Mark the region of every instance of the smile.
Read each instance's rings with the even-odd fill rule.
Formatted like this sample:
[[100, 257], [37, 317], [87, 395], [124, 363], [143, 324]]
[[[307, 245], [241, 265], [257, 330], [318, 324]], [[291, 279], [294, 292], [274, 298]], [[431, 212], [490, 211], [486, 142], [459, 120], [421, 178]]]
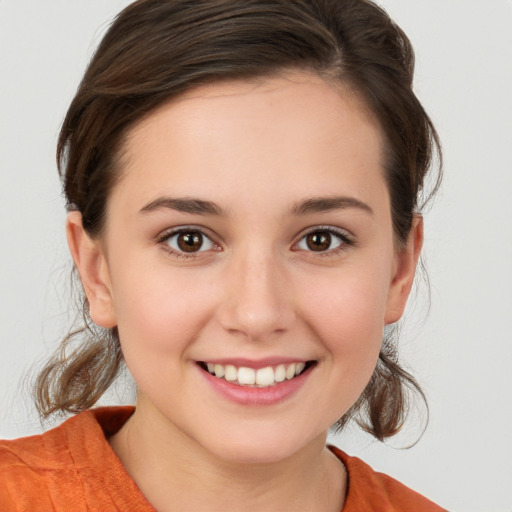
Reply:
[[291, 380], [300, 375], [307, 369], [314, 364], [314, 361], [298, 362], [273, 366], [267, 366], [263, 368], [257, 369], [242, 366], [238, 367], [233, 365], [225, 365], [214, 363], [210, 363], [200, 362], [199, 365], [211, 375], [236, 385], [247, 387], [266, 388], [275, 386], [280, 383]]

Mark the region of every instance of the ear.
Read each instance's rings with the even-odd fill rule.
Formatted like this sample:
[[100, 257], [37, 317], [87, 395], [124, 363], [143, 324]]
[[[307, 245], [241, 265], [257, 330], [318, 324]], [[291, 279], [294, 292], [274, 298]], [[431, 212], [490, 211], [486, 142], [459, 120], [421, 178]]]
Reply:
[[413, 284], [417, 263], [420, 255], [423, 243], [423, 217], [419, 214], [414, 216], [412, 226], [406, 246], [397, 253], [395, 261], [396, 262], [393, 277], [388, 295], [387, 305], [385, 317], [385, 325], [390, 324], [399, 320], [404, 312], [405, 306]]
[[113, 304], [110, 279], [107, 261], [101, 243], [90, 238], [83, 228], [81, 212], [73, 211], [68, 214], [66, 224], [67, 241], [72, 256], [79, 273], [89, 305], [90, 316], [94, 323], [105, 328], [110, 328], [117, 325]]

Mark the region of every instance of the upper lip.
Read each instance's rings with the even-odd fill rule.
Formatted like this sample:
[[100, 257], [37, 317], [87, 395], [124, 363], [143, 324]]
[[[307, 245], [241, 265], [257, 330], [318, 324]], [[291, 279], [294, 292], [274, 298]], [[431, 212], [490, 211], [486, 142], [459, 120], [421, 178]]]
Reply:
[[217, 364], [225, 366], [230, 365], [237, 367], [244, 367], [251, 368], [256, 370], [262, 368], [284, 364], [283, 365], [301, 362], [305, 363], [313, 360], [311, 359], [287, 357], [274, 356], [276, 357], [270, 357], [259, 359], [237, 358], [219, 358], [205, 359], [197, 362]]

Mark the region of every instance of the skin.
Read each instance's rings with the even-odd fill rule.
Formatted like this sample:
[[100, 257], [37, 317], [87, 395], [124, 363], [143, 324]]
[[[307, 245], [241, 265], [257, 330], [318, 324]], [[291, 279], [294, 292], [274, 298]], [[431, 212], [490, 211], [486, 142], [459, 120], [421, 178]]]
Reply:
[[[371, 376], [377, 360], [384, 326], [400, 319], [410, 290], [422, 240], [422, 219], [416, 218], [406, 247], [398, 250], [394, 242], [389, 198], [382, 167], [383, 141], [379, 128], [355, 95], [303, 71], [252, 82], [235, 82], [200, 87], [167, 104], [133, 128], [126, 141], [121, 169], [122, 177], [109, 198], [105, 231], [94, 241], [84, 233], [79, 212], [70, 213], [67, 224], [68, 242], [87, 294], [92, 320], [104, 327], [117, 326], [125, 359], [139, 389], [136, 412], [110, 443], [148, 500], [159, 510], [226, 510], [243, 501], [243, 510], [341, 510], [347, 488], [344, 467], [324, 446], [328, 429], [355, 402]], [[298, 391], [279, 403], [265, 406], [237, 404], [217, 394], [206, 382], [196, 362], [231, 357], [258, 359], [275, 355], [317, 362]], [[185, 257], [168, 248], [177, 238], [162, 240], [171, 228], [193, 225], [211, 239], [200, 250]], [[163, 206], [144, 211], [144, 207], [163, 197], [192, 198], [213, 202], [222, 210], [222, 215], [190, 213]], [[314, 252], [305, 240], [307, 232], [339, 229], [346, 241], [332, 233], [329, 249]], [[318, 197], [342, 197], [349, 200], [322, 211], [297, 211], [297, 204]]]

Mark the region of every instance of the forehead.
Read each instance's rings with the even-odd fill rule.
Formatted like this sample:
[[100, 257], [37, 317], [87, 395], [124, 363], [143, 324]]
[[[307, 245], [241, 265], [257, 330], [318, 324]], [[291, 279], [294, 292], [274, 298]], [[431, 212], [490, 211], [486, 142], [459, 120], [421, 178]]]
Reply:
[[[156, 193], [171, 192], [175, 195], [200, 194], [232, 194], [246, 188], [254, 194], [261, 192], [268, 193], [272, 183], [279, 184], [287, 183], [288, 192], [300, 194], [300, 189], [315, 187], [315, 194], [324, 195], [332, 193], [333, 182], [345, 176], [345, 187], [350, 188], [350, 178], [359, 188], [359, 194], [377, 176], [382, 174], [383, 143], [380, 131], [360, 99], [351, 91], [328, 82], [313, 74], [294, 72], [282, 76], [249, 81], [239, 81], [213, 84], [196, 88], [163, 106], [143, 120], [131, 130], [126, 140], [121, 168], [122, 177], [119, 187], [123, 188], [123, 181], [142, 201], [148, 201]], [[358, 195], [356, 191], [344, 190], [340, 192]]]

